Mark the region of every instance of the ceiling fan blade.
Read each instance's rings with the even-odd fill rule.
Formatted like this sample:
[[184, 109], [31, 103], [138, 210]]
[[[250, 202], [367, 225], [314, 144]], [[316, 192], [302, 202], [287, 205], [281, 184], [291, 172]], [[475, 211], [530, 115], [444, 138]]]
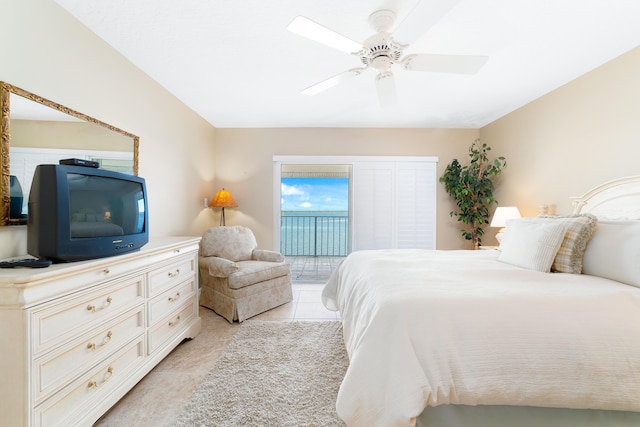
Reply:
[[312, 96], [353, 78], [361, 74], [364, 68], [354, 68], [339, 74], [303, 90], [302, 93], [309, 96]]
[[455, 6], [461, 0], [421, 0], [407, 16], [404, 20], [393, 33], [393, 39], [395, 42], [405, 46], [412, 43], [425, 33]]
[[393, 73], [389, 71], [384, 71], [386, 72], [382, 72], [376, 76], [376, 87], [378, 95], [380, 106], [384, 108], [391, 106], [397, 103], [397, 97], [395, 83]]
[[288, 30], [302, 36], [328, 46], [350, 54], [358, 52], [362, 50], [362, 45], [354, 41], [343, 35], [338, 33], [303, 16], [296, 16], [287, 27]]
[[408, 70], [431, 72], [435, 72], [461, 74], [476, 74], [488, 60], [488, 56], [470, 55], [451, 55], [429, 54], [413, 54], [405, 57], [401, 62], [403, 67]]

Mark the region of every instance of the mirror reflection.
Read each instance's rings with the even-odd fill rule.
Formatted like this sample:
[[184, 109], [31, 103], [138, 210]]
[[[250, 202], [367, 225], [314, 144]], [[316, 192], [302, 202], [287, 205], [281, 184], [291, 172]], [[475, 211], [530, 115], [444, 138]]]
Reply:
[[102, 122], [8, 84], [0, 82], [2, 94], [2, 179], [0, 183], [2, 198], [0, 225], [26, 224], [28, 194], [35, 169], [38, 164], [56, 164], [62, 159], [75, 158], [97, 162], [101, 168], [137, 175], [138, 165], [138, 137]]

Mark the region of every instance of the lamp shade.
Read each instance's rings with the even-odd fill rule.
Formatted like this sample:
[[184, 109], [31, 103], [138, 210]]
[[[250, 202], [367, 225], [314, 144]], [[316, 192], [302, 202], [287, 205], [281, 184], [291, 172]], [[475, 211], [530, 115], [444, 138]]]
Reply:
[[233, 208], [237, 207], [237, 204], [229, 192], [223, 188], [216, 193], [214, 197], [209, 204], [210, 207]]
[[522, 218], [518, 208], [513, 206], [508, 206], [506, 207], [499, 207], [495, 210], [494, 215], [490, 224], [490, 227], [506, 227], [506, 222], [511, 219], [518, 218]]

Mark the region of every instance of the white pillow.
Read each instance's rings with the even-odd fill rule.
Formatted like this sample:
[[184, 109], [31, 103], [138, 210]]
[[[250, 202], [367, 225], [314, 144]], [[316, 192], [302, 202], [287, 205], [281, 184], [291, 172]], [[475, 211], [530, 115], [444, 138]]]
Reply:
[[634, 286], [640, 287], [640, 221], [599, 221], [597, 230], [586, 248], [583, 260], [583, 273], [614, 280]]
[[501, 252], [497, 259], [502, 262], [524, 268], [544, 272], [550, 272], [551, 266], [565, 235], [566, 225], [561, 222], [531, 222], [519, 219], [507, 221], [506, 231], [499, 248]]

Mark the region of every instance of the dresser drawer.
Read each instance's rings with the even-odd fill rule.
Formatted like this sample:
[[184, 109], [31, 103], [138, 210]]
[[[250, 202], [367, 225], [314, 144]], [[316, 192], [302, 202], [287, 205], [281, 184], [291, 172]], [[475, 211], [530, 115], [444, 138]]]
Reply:
[[72, 339], [86, 331], [114, 317], [131, 308], [144, 303], [144, 276], [137, 276], [120, 281], [117, 281], [104, 286], [97, 286], [86, 291], [42, 305], [31, 312], [31, 326], [32, 332], [33, 354], [37, 356], [54, 346], [59, 346], [62, 342]]
[[144, 362], [144, 336], [141, 337], [120, 350], [77, 380], [71, 385], [36, 407], [34, 413], [35, 426], [71, 426], [86, 415], [87, 410], [105, 398], [117, 388], [122, 386], [128, 379]]
[[36, 405], [52, 393], [62, 388], [68, 383], [119, 348], [143, 334], [145, 329], [144, 320], [145, 311], [144, 305], [140, 305], [136, 309], [128, 311], [94, 330], [90, 331], [85, 335], [52, 352], [48, 353], [34, 362], [33, 390]]
[[186, 301], [194, 298], [196, 294], [196, 284], [195, 279], [193, 276], [192, 278], [157, 296], [149, 302], [149, 308], [148, 312], [149, 320], [148, 324], [152, 326], [157, 322], [169, 314]]
[[149, 354], [151, 354], [158, 349], [163, 347], [170, 339], [178, 335], [188, 326], [190, 322], [198, 313], [197, 299], [194, 299], [186, 304], [182, 308], [163, 319], [156, 325], [152, 327], [149, 333]]
[[163, 292], [178, 283], [194, 275], [196, 268], [194, 256], [192, 256], [179, 259], [174, 262], [149, 273], [149, 291], [148, 296], [153, 297]]

